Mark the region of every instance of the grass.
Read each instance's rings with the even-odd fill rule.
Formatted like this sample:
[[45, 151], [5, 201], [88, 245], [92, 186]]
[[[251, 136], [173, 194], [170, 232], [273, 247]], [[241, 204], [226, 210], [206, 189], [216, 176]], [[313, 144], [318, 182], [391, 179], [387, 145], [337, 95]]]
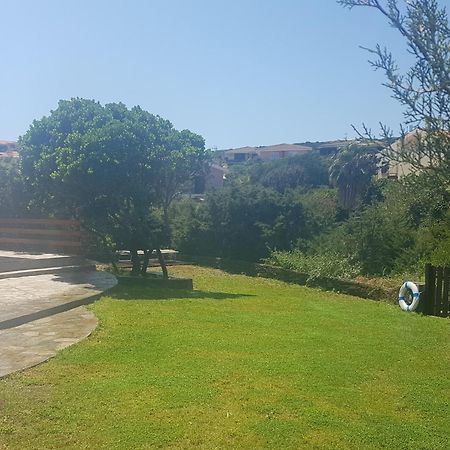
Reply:
[[100, 326], [90, 338], [61, 352], [56, 358], [35, 368], [0, 380], [0, 449], [191, 449], [266, 449], [332, 448], [349, 449], [450, 449], [448, 422], [450, 410], [450, 330], [448, 320], [403, 313], [394, 306], [267, 280], [227, 274], [219, 271], [186, 266], [177, 269], [178, 275], [194, 275], [196, 292], [150, 291], [143, 288], [118, 287], [91, 307], [100, 320]]

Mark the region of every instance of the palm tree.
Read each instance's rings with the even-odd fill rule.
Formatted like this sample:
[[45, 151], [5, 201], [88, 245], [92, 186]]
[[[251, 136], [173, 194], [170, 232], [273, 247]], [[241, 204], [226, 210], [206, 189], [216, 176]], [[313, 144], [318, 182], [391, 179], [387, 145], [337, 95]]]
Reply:
[[336, 155], [330, 167], [329, 173], [331, 184], [338, 189], [338, 202], [340, 207], [344, 210], [348, 211], [354, 209], [358, 204], [363, 196], [366, 192], [372, 178], [377, 173], [378, 153], [378, 147], [366, 145], [367, 146], [351, 144]]

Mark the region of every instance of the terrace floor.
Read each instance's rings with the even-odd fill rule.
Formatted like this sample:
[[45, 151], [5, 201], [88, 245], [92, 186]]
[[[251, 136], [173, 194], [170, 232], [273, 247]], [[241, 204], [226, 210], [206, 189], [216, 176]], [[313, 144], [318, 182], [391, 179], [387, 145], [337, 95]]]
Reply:
[[[1, 251], [0, 256], [0, 271], [2, 276], [0, 280], [0, 340], [3, 344], [0, 348], [0, 377], [19, 370], [33, 366], [55, 355], [57, 351], [74, 343], [89, 335], [96, 326], [97, 321], [94, 315], [85, 309], [82, 305], [92, 302], [98, 294], [114, 286], [117, 281], [111, 274], [95, 271], [89, 266], [74, 266], [72, 258], [64, 255], [42, 254], [31, 254]], [[50, 270], [50, 273], [36, 274], [36, 270]], [[53, 267], [56, 260], [59, 267]]]

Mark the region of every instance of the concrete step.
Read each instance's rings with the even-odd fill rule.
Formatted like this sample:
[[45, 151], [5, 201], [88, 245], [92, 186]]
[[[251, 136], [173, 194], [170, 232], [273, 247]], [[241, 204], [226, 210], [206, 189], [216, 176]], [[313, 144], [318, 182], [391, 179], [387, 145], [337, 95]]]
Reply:
[[0, 273], [34, 269], [57, 267], [68, 266], [81, 265], [85, 264], [86, 260], [80, 256], [68, 255], [42, 254], [30, 254], [0, 251]]
[[96, 269], [95, 264], [88, 262], [84, 264], [72, 265], [67, 265], [51, 267], [36, 268], [20, 270], [12, 271], [0, 272], [0, 279], [12, 278], [16, 278], [29, 276], [33, 276], [47, 274], [54, 274], [64, 272], [92, 271], [96, 271]]

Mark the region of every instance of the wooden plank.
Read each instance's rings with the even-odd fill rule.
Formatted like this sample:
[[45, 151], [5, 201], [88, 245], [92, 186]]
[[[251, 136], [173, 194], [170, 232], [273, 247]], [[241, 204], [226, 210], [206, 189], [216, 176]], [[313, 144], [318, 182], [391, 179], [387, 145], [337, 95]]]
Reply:
[[425, 269], [425, 295], [424, 302], [425, 300], [424, 310], [424, 314], [431, 315], [435, 315], [434, 299], [435, 301], [435, 274], [436, 276], [435, 268], [430, 264], [426, 264]]
[[79, 221], [71, 219], [18, 219], [4, 218], [0, 218], [0, 225], [44, 225], [51, 226], [74, 227], [79, 227]]
[[14, 238], [10, 238], [0, 237], [0, 244], [21, 244], [37, 246], [42, 247], [81, 247], [81, 242], [77, 241], [50, 240], [36, 239]]
[[81, 235], [80, 230], [74, 230], [52, 229], [41, 229], [19, 228], [12, 228], [0, 227], [0, 234], [5, 234], [28, 235], [38, 235], [60, 237], [80, 237]]
[[443, 290], [443, 315], [446, 317], [450, 317], [450, 301], [449, 296], [450, 274], [450, 267], [445, 267], [443, 273], [443, 281], [444, 285]]
[[437, 267], [436, 270], [436, 286], [435, 299], [436, 311], [436, 315], [441, 316], [442, 316], [442, 307], [443, 307], [442, 303], [442, 299], [443, 277], [443, 268], [441, 267]]

